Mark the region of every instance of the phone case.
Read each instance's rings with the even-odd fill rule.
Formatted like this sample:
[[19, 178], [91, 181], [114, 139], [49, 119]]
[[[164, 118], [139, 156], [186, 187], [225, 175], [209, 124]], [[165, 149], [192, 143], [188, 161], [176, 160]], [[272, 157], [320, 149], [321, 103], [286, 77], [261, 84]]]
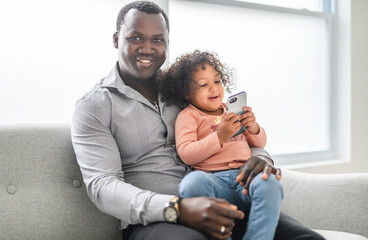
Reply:
[[[247, 106], [247, 93], [244, 91], [243, 91], [228, 97], [226, 107], [227, 105], [227, 111], [228, 113], [232, 112], [240, 115], [246, 112], [247, 111], [243, 110], [243, 107]], [[247, 128], [242, 126], [238, 132], [232, 137], [234, 137], [245, 132]]]

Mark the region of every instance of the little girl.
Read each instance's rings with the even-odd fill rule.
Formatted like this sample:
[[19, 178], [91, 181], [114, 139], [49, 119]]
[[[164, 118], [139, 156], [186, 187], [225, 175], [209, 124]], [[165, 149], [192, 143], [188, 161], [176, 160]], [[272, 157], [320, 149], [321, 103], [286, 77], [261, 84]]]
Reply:
[[[256, 122], [254, 114], [249, 106], [243, 109], [248, 111], [241, 116], [234, 113], [227, 113], [226, 106], [223, 102], [224, 88], [229, 91], [231, 82], [229, 72], [213, 54], [196, 50], [192, 53], [182, 56], [168, 69], [164, 71], [163, 78], [159, 84], [163, 100], [176, 105], [183, 110], [178, 115], [175, 125], [176, 145], [178, 153], [182, 160], [196, 170], [186, 175], [179, 186], [179, 194], [185, 198], [201, 196], [208, 196], [225, 199], [243, 211], [250, 211], [244, 239], [271, 240], [274, 236], [279, 217], [281, 203], [283, 196], [283, 188], [279, 182], [272, 173], [267, 180], [263, 180], [260, 173], [254, 178], [249, 187], [249, 192], [243, 192], [243, 188], [236, 180], [241, 165], [251, 157], [250, 146], [263, 148], [266, 143], [266, 135], [264, 129]], [[245, 126], [247, 130], [242, 134], [233, 137], [239, 130], [241, 126]], [[222, 233], [226, 229], [221, 229]]]

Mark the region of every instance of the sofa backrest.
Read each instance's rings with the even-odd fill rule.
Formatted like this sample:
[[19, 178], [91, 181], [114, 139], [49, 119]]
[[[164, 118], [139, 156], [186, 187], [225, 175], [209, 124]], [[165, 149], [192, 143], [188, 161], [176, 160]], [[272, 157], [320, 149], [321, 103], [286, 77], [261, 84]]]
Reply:
[[0, 125], [0, 239], [62, 239], [67, 240], [84, 239], [95, 240], [110, 239], [121, 239], [121, 232], [118, 228], [119, 221], [100, 212], [92, 203], [87, 195], [80, 171], [75, 157], [70, 138], [70, 125]]
[[308, 227], [316, 229], [340, 231], [362, 235], [368, 238], [368, 173], [323, 174], [311, 174], [292, 171], [288, 171], [284, 168], [283, 173], [282, 183], [284, 187], [284, 198], [281, 209]]

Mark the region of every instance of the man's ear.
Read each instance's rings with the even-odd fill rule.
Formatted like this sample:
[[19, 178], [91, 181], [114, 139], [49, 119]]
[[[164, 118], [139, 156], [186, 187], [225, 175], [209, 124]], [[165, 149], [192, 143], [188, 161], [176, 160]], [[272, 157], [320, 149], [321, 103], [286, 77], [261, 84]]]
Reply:
[[113, 35], [113, 44], [116, 49], [118, 49], [119, 35], [118, 31], [117, 33], [116, 31]]

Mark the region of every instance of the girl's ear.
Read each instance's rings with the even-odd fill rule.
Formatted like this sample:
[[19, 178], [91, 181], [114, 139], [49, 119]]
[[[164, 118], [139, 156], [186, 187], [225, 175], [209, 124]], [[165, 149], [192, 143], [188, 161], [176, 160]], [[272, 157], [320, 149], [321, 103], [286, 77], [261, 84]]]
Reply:
[[187, 90], [187, 94], [186, 92], [185, 98], [188, 102], [189, 104], [190, 100], [191, 91], [195, 91], [194, 90], [196, 86], [195, 87], [196, 82], [195, 81], [191, 79], [189, 82], [189, 88]]
[[185, 97], [185, 99], [189, 105], [190, 101], [191, 103], [190, 98], [190, 92], [189, 90]]
[[116, 49], [118, 49], [119, 35], [118, 37], [119, 33], [117, 32], [116, 31], [113, 35], [113, 44]]
[[[189, 98], [190, 94], [190, 89], [187, 89], [187, 91], [185, 95], [185, 100], [189, 102], [190, 96]], [[189, 88], [191, 88], [192, 87], [189, 83]]]

